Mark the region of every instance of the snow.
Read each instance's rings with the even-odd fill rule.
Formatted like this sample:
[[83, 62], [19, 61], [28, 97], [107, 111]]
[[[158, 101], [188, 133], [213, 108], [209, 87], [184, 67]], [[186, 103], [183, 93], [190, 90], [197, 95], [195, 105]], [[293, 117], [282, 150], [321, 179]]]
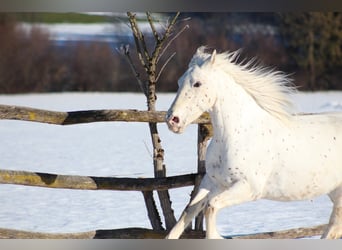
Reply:
[[[52, 125], [20, 121], [0, 120], [0, 168], [5, 169], [35, 171], [62, 174], [129, 177], [153, 177], [150, 138], [147, 123], [104, 122], [65, 126]], [[67, 190], [11, 185], [0, 185], [1, 204], [0, 209], [0, 228], [7, 228], [43, 232], [79, 232], [100, 229], [110, 229], [130, 227], [144, 227], [151, 228], [141, 193], [137, 192]], [[322, 196], [312, 200], [296, 202], [278, 202], [262, 200], [223, 209], [218, 216], [218, 228], [222, 235], [244, 234], [311, 226], [327, 223], [330, 215], [332, 205], [327, 196]], [[96, 109], [147, 109], [144, 95], [129, 93], [54, 93], [47, 94], [0, 95], [0, 104], [27, 106], [51, 110], [64, 111]], [[168, 176], [196, 172], [196, 151], [197, 127], [193, 124], [181, 135], [170, 133], [164, 123], [158, 126], [166, 154], [165, 161]], [[342, 111], [342, 92], [316, 92], [314, 93], [298, 93], [292, 97], [298, 105], [298, 110], [304, 112]], [[177, 219], [187, 203], [192, 187], [174, 189], [170, 191], [172, 203]], [[167, 110], [175, 94], [158, 94], [157, 110]]]

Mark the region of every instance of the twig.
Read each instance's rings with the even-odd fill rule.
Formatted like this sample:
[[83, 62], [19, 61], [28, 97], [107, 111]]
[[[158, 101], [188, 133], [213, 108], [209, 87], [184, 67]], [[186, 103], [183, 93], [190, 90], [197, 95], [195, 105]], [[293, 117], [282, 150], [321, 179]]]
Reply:
[[[134, 22], [134, 27], [138, 36], [139, 39], [137, 40], [141, 43], [143, 50], [143, 54], [144, 52], [146, 62], [149, 62], [150, 60], [151, 59], [149, 54], [148, 51], [144, 36], [140, 29], [139, 28], [138, 23], [137, 25], [137, 21], [134, 14], [133, 24]], [[147, 66], [149, 65], [148, 63]]]
[[164, 38], [167, 39], [169, 36], [173, 27], [175, 24], [177, 19], [180, 14], [180, 12], [179, 13], [178, 11], [172, 20], [169, 24], [165, 32]]
[[171, 39], [170, 40], [159, 55], [158, 60], [157, 58], [157, 63], [158, 63], [160, 59], [171, 44], [172, 42], [180, 36], [180, 34], [182, 34], [185, 30], [189, 28], [189, 25], [185, 25], [175, 36]]
[[174, 52], [165, 62], [161, 68], [157, 76], [156, 81], [158, 82], [159, 79], [162, 73], [166, 66], [176, 54], [176, 52]]
[[127, 26], [127, 28], [131, 29], [130, 25], [126, 22], [126, 18], [123, 22], [122, 18], [115, 17], [114, 20], [116, 20], [122, 24], [126, 26]]
[[156, 41], [157, 42], [158, 42], [160, 38], [159, 37], [158, 33], [154, 25], [151, 13], [147, 12], [146, 13], [148, 22], [149, 22], [152, 32]]
[[172, 29], [180, 13], [178, 11], [167, 27], [164, 34], [162, 38], [158, 41], [154, 51], [152, 54], [152, 58], [151, 63], [154, 68], [158, 62], [158, 61], [160, 57], [160, 53], [166, 40], [167, 40], [170, 35]]
[[124, 54], [128, 62], [133, 73], [135, 77], [138, 82], [138, 84], [140, 87], [145, 96], [147, 97], [148, 94], [147, 93], [146, 84], [145, 86], [140, 78], [140, 74], [136, 68], [130, 55], [129, 49], [129, 45], [125, 45], [120, 47], [120, 52]]
[[143, 142], [145, 146], [146, 150], [148, 153], [151, 159], [153, 159], [153, 157], [152, 153], [148, 147], [146, 141], [143, 141]]
[[[136, 20], [135, 15], [130, 12], [127, 12], [128, 18], [129, 16], [129, 21], [131, 25], [131, 29], [132, 29], [135, 42], [138, 55], [140, 61], [143, 67], [144, 67], [147, 73], [149, 70], [149, 63], [150, 57], [147, 50], [146, 44], [144, 40], [144, 38], [137, 24]], [[142, 50], [141, 45], [143, 48], [143, 53]]]

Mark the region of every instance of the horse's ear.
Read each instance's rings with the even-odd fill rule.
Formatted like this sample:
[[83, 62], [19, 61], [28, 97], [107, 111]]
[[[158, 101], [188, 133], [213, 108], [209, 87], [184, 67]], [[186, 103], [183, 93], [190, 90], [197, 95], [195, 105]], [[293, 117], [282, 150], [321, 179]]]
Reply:
[[211, 56], [210, 60], [211, 64], [214, 64], [216, 56], [216, 50], [214, 50]]

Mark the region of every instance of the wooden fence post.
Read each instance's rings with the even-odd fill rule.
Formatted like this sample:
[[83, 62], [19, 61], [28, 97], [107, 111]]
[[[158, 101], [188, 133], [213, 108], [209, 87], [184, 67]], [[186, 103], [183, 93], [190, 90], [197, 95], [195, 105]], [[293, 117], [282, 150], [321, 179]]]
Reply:
[[155, 201], [153, 197], [153, 191], [142, 191], [143, 194], [148, 213], [148, 216], [150, 220], [153, 230], [160, 231], [164, 230], [162, 226], [161, 218], [160, 217], [156, 207]]

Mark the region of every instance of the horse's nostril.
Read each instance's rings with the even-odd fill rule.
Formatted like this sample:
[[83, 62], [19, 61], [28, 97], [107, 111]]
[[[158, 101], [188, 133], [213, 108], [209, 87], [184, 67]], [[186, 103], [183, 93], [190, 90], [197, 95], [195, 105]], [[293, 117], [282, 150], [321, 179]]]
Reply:
[[175, 123], [179, 123], [179, 118], [176, 116], [175, 115], [172, 119], [173, 122]]

